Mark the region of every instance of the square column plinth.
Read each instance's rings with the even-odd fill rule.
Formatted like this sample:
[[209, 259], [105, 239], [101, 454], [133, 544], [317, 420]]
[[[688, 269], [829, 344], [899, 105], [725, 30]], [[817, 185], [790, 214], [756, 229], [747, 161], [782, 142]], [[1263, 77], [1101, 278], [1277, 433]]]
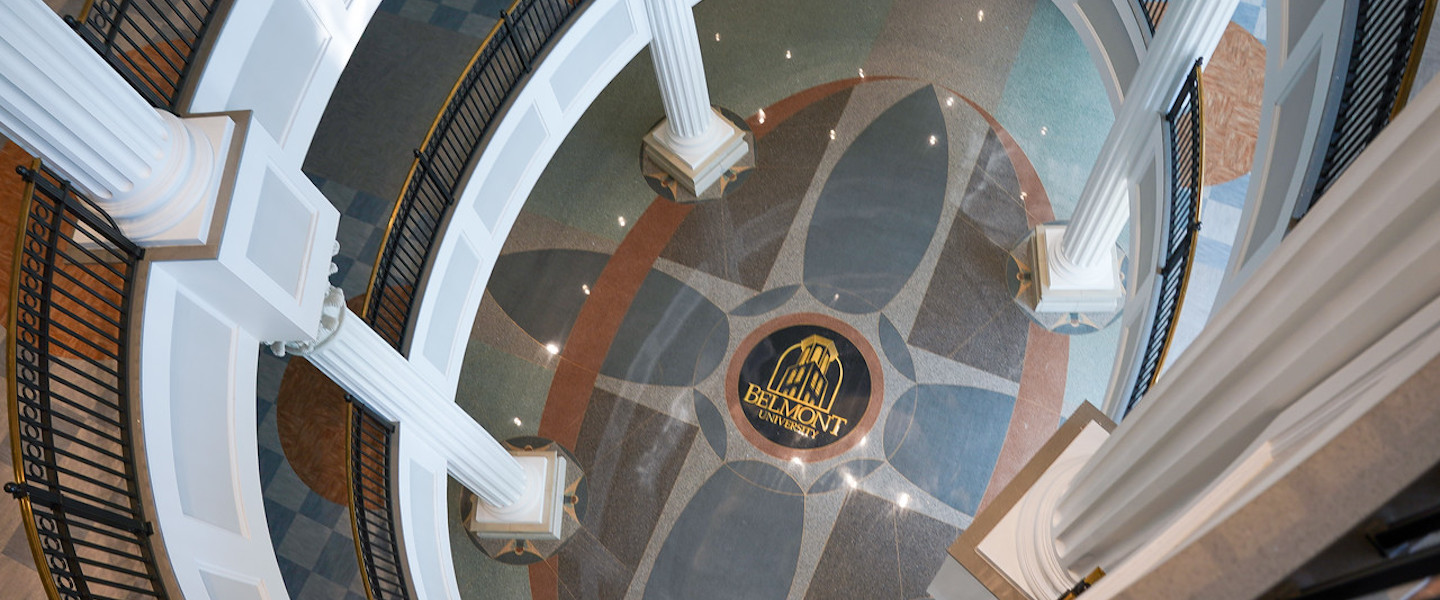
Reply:
[[716, 112], [716, 118], [712, 126], [724, 130], [707, 134], [707, 138], [713, 136], [721, 141], [695, 157], [675, 148], [669, 141], [668, 123], [663, 122], [644, 137], [644, 151], [647, 157], [671, 176], [683, 187], [697, 197], [719, 181], [723, 174], [743, 158], [748, 150], [744, 131]]
[[1087, 273], [1086, 279], [1080, 280], [1058, 276], [1052, 266], [1060, 251], [1060, 243], [1066, 227], [1062, 225], [1041, 225], [1036, 228], [1034, 238], [1034, 266], [1036, 298], [1036, 312], [1049, 313], [1113, 313], [1121, 308], [1124, 298], [1124, 290], [1118, 253], [1112, 245], [1104, 268], [1094, 273]]
[[498, 538], [548, 540], [561, 540], [566, 460], [556, 450], [543, 451], [516, 451], [512, 453], [525, 472], [526, 487], [519, 500], [507, 507], [497, 508], [480, 501], [476, 501], [474, 510], [467, 516], [466, 527], [479, 538]]

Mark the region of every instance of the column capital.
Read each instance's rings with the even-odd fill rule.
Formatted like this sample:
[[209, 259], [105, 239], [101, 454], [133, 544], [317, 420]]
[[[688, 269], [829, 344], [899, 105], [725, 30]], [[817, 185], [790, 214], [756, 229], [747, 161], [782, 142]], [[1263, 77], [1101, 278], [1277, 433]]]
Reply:
[[331, 284], [328, 289], [322, 305], [318, 331], [313, 340], [277, 341], [268, 342], [267, 345], [275, 356], [284, 357], [287, 353], [308, 358], [324, 345], [334, 339], [340, 328], [345, 325], [347, 315], [354, 314], [347, 310], [343, 290]]

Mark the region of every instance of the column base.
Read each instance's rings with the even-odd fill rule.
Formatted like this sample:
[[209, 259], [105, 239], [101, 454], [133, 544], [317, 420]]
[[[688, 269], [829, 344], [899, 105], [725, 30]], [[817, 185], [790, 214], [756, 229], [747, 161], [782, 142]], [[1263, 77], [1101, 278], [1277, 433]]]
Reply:
[[719, 143], [710, 146], [698, 155], [693, 155], [675, 147], [670, 140], [668, 123], [663, 121], [644, 137], [644, 149], [646, 156], [674, 178], [679, 184], [692, 194], [698, 197], [712, 186], [719, 182], [722, 175], [744, 157], [748, 150], [744, 131], [737, 127], [716, 110], [714, 126], [724, 130], [710, 134], [719, 139]]
[[996, 597], [1013, 599], [1052, 600], [1081, 580], [1086, 573], [1073, 573], [1062, 566], [1052, 527], [1056, 507], [1077, 473], [1108, 437], [1114, 425], [1092, 406], [1087, 403], [1080, 407], [994, 499], [977, 514], [971, 525], [949, 550], [949, 554]]
[[1059, 247], [1066, 225], [1041, 225], [1036, 228], [1034, 236], [1034, 268], [1037, 300], [1035, 311], [1045, 313], [1106, 313], [1118, 311], [1122, 307], [1125, 293], [1117, 252], [1112, 246], [1105, 270], [1081, 281], [1061, 276], [1054, 267], [1054, 262], [1058, 257]]
[[566, 459], [556, 450], [552, 448], [547, 450], [511, 451], [525, 472], [526, 486], [520, 498], [511, 506], [497, 508], [480, 501], [475, 503], [475, 507], [466, 520], [466, 528], [478, 538], [561, 540], [562, 519], [565, 502], [565, 481]]
[[[223, 177], [227, 169], [234, 168], [237, 159], [232, 154], [232, 140], [236, 133], [236, 124], [227, 114], [177, 119], [171, 133], [177, 138], [177, 151], [195, 154], [192, 161], [185, 163], [184, 168], [168, 175], [174, 180], [155, 186], [161, 207], [144, 215], [116, 217], [117, 225], [137, 244], [144, 247], [199, 246], [208, 242]], [[131, 197], [124, 200], [127, 205], [142, 205], [157, 203], [151, 199]]]

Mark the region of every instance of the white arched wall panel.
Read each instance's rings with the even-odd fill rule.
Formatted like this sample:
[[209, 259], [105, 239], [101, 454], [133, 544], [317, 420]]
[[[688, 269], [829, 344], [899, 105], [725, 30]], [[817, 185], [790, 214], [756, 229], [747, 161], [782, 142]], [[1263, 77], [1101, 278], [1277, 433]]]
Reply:
[[214, 44], [198, 67], [195, 86], [181, 113], [203, 113], [254, 109], [257, 121], [279, 141], [287, 157], [297, 166], [302, 164], [318, 124], [344, 68], [381, 0], [245, 0], [232, 2], [226, 15], [215, 23]]
[[1274, 44], [1268, 53], [1261, 119], [1251, 178], [1229, 262], [1226, 268], [1215, 303], [1215, 311], [1227, 303], [1241, 286], [1279, 245], [1290, 225], [1290, 216], [1299, 197], [1310, 159], [1323, 133], [1321, 129], [1335, 66], [1345, 7], [1345, 0], [1272, 0], [1267, 6], [1267, 17], [1276, 39], [1291, 42], [1284, 45]]
[[281, 600], [288, 598], [267, 526], [258, 466], [256, 383], [259, 340], [203, 298], [205, 291], [187, 288], [167, 267], [170, 263], [152, 263], [146, 282], [140, 358], [140, 396], [144, 399], [143, 428], [145, 462], [153, 496], [157, 534], [183, 597], [225, 600]]
[[1120, 422], [1136, 378], [1140, 359], [1151, 330], [1157, 305], [1159, 277], [1157, 273], [1167, 235], [1168, 216], [1164, 201], [1169, 197], [1168, 188], [1170, 177], [1164, 132], [1158, 127], [1153, 133], [1144, 154], [1150, 158], [1136, 169], [1130, 193], [1131, 214], [1129, 268], [1126, 274], [1128, 295], [1121, 316], [1120, 341], [1105, 398], [1100, 408], [1114, 421]]
[[1118, 111], [1126, 91], [1136, 72], [1150, 39], [1148, 27], [1133, 0], [1052, 0], [1065, 16], [1090, 53], [1112, 105], [1112, 110]]
[[395, 467], [398, 473], [394, 488], [397, 497], [400, 545], [404, 550], [403, 562], [407, 565], [411, 588], [420, 600], [460, 600], [450, 545], [447, 498], [447, 470], [445, 458], [415, 435], [407, 435], [402, 424], [397, 430]]

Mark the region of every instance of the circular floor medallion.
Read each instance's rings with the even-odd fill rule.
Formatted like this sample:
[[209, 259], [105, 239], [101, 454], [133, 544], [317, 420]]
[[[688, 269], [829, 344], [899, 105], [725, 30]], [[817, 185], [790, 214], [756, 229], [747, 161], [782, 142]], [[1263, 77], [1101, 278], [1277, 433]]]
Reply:
[[726, 395], [729, 412], [739, 430], [752, 445], [775, 457], [813, 462], [834, 457], [855, 446], [868, 432], [877, 418], [883, 387], [877, 354], [859, 332], [844, 322], [824, 315], [804, 313], [788, 315], [766, 323], [744, 338], [727, 371]]

